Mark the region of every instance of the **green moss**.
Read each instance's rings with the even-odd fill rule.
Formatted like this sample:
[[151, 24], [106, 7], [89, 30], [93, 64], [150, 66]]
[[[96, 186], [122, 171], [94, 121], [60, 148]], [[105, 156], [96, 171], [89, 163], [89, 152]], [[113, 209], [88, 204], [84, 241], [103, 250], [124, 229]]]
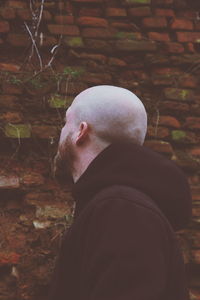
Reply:
[[73, 97], [63, 97], [58, 94], [53, 94], [55, 95], [52, 95], [48, 102], [49, 102], [49, 106], [52, 108], [66, 108], [70, 106], [73, 100]]
[[81, 37], [74, 37], [70, 38], [65, 38], [64, 42], [65, 42], [66, 45], [73, 48], [73, 47], [76, 48], [83, 47], [84, 45], [83, 41]]
[[5, 134], [7, 137], [14, 138], [30, 138], [31, 136], [31, 128], [29, 124], [12, 124], [10, 123], [5, 126]]
[[141, 37], [140, 33], [134, 32], [135, 33], [131, 32], [122, 32], [120, 31], [114, 34], [114, 38], [121, 39], [131, 39], [129, 40], [133, 39], [133, 40], [137, 39], [141, 39]]
[[186, 137], [186, 133], [184, 131], [180, 130], [173, 130], [172, 133], [172, 139], [176, 141], [178, 141], [182, 140]]

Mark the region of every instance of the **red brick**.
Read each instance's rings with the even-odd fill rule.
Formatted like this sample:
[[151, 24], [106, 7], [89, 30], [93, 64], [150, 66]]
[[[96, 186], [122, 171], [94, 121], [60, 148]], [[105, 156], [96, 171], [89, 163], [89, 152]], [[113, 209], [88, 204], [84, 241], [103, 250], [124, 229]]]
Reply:
[[69, 83], [67, 91], [66, 90], [66, 83], [62, 83], [61, 86], [61, 91], [63, 94], [72, 95], [76, 95], [83, 91], [84, 90], [88, 88], [88, 84], [87, 86], [86, 84], [82, 82], [77, 82], [77, 81], [75, 82], [71, 82]]
[[74, 24], [74, 16], [62, 15], [59, 15], [55, 16], [55, 19], [56, 23], [61, 24]]
[[167, 142], [163, 141], [151, 140], [147, 140], [146, 142], [145, 140], [144, 146], [145, 146], [151, 149], [160, 153], [167, 154], [171, 156], [172, 156], [173, 152], [173, 150], [171, 144]]
[[180, 128], [181, 126], [180, 122], [175, 118], [171, 116], [160, 116], [158, 120], [155, 118], [153, 121], [154, 124], [158, 124], [157, 123], [160, 125], [174, 128]]
[[52, 15], [51, 14], [48, 10], [44, 10], [43, 13], [42, 18], [47, 21], [51, 20], [52, 19]]
[[0, 107], [3, 108], [13, 109], [14, 108], [17, 106], [18, 106], [17, 103], [18, 97], [17, 97], [13, 95], [7, 95], [3, 94], [5, 95], [0, 95]]
[[17, 264], [19, 262], [20, 256], [20, 255], [14, 252], [7, 252], [9, 251], [3, 252], [1, 250], [0, 255], [0, 266], [9, 265]]
[[[190, 148], [189, 153], [194, 156], [200, 157], [200, 147], [196, 147], [191, 149]], [[199, 197], [200, 199], [200, 196]]]
[[200, 250], [193, 250], [192, 253], [193, 261], [194, 263], [199, 265], [200, 263]]
[[0, 15], [5, 19], [10, 19], [8, 20], [13, 19], [14, 19], [16, 14], [15, 15], [15, 10], [13, 8], [7, 7], [1, 7], [0, 10]]
[[178, 78], [179, 80], [178, 82], [181, 87], [192, 88], [194, 88], [198, 86], [199, 85], [199, 81], [198, 78], [190, 74], [186, 74], [188, 73], [184, 74], [183, 74]]
[[56, 44], [57, 44], [57, 39], [53, 36], [43, 36], [43, 38], [40, 42], [40, 46], [42, 47], [43, 46], [52, 46]]
[[168, 128], [163, 127], [151, 126], [152, 125], [148, 126], [147, 136], [149, 137], [158, 138], [167, 138], [165, 137], [169, 136], [169, 132]]
[[21, 86], [14, 84], [6, 82], [3, 82], [2, 85], [2, 89], [4, 94], [8, 94], [21, 95], [23, 92], [22, 86]]
[[190, 8], [188, 6], [187, 10], [179, 10], [177, 11], [177, 15], [178, 17], [182, 17], [186, 19], [190, 19], [195, 20], [197, 17], [197, 11], [195, 10], [188, 9]]
[[83, 37], [92, 38], [110, 38], [112, 36], [110, 30], [101, 28], [84, 28], [82, 31], [82, 35]]
[[174, 0], [154, 0], [155, 3], [153, 4], [157, 4], [166, 5], [173, 4]]
[[174, 17], [175, 15], [174, 11], [171, 9], [164, 9], [159, 8], [155, 9], [155, 15], [160, 16], [170, 17]]
[[177, 33], [177, 38], [179, 42], [199, 42], [200, 40], [200, 32], [177, 32], [176, 35]]
[[108, 63], [109, 65], [114, 66], [122, 67], [127, 66], [127, 63], [123, 60], [118, 58], [110, 57]]
[[170, 101], [166, 101], [162, 103], [162, 105], [161, 110], [163, 111], [167, 110], [167, 111], [169, 110], [175, 112], [173, 113], [182, 112], [188, 112], [190, 111], [190, 107], [189, 105], [185, 103], [175, 102]]
[[107, 8], [106, 11], [106, 16], [109, 17], [126, 17], [127, 15], [127, 13], [125, 9], [121, 8]]
[[171, 41], [170, 40], [169, 34], [167, 33], [149, 32], [151, 33], [148, 33], [148, 34], [149, 39], [156, 41], [167, 42]]
[[20, 65], [13, 64], [9, 63], [0, 63], [0, 70], [4, 71], [15, 72], [19, 71], [20, 67]]
[[9, 23], [6, 21], [0, 21], [0, 33], [7, 32], [10, 30]]
[[102, 3], [102, 0], [72, 0], [72, 2], [86, 3]]
[[149, 6], [144, 6], [146, 7], [141, 7], [129, 8], [128, 11], [130, 16], [138, 17], [143, 16], [150, 16], [151, 14], [151, 10]]
[[10, 44], [14, 46], [19, 47], [27, 46], [30, 40], [29, 36], [27, 35], [29, 34], [21, 34], [9, 33], [7, 39], [7, 40]]
[[192, 43], [187, 43], [186, 46], [186, 50], [191, 53], [195, 53], [196, 52], [194, 46], [194, 44]]
[[19, 188], [20, 184], [19, 179], [18, 177], [14, 175], [10, 175], [4, 176], [0, 175], [0, 189], [14, 189]]
[[32, 20], [32, 15], [30, 9], [20, 9], [22, 8], [16, 10], [17, 14], [17, 17], [18, 15], [21, 19], [26, 20]]
[[162, 17], [147, 17], [143, 19], [143, 25], [148, 28], [163, 28], [167, 27], [167, 23], [166, 18]]
[[23, 1], [10, 0], [6, 3], [9, 7], [18, 8], [27, 8], [27, 3], [26, 3]]
[[72, 25], [60, 25], [50, 24], [49, 23], [48, 28], [51, 34], [58, 34], [74, 36], [78, 36], [80, 33], [78, 26]]
[[82, 80], [86, 83], [91, 84], [97, 85], [108, 84], [112, 82], [112, 78], [110, 74], [106, 73], [92, 73], [86, 72], [88, 73], [84, 73], [84, 76]]
[[101, 27], [108, 27], [108, 21], [106, 19], [93, 17], [81, 17], [77, 19], [77, 23], [82, 26]]
[[189, 20], [185, 19], [177, 18], [175, 19], [173, 19], [173, 21], [170, 26], [173, 29], [193, 30], [193, 22]]
[[86, 16], [97, 17], [101, 17], [103, 14], [103, 10], [100, 8], [93, 8], [83, 7], [85, 8], [80, 8], [79, 15], [80, 16]]
[[189, 101], [194, 99], [194, 93], [193, 91], [188, 89], [186, 90], [187, 89], [171, 88], [165, 88], [164, 91], [165, 97], [168, 99], [183, 101]]
[[127, 30], [134, 30], [134, 32], [136, 28], [131, 24], [122, 22], [113, 22], [112, 21], [111, 26], [118, 29]]
[[11, 111], [4, 113], [0, 116], [0, 120], [2, 120], [8, 122], [18, 124], [16, 123], [21, 123], [23, 121], [23, 117], [22, 117], [21, 113], [15, 112], [9, 112]]
[[72, 3], [68, 2], [70, 1], [65, 1], [65, 12], [66, 10], [67, 14], [72, 15], [74, 14], [73, 11], [73, 7]]
[[192, 129], [200, 129], [200, 116], [199, 118], [197, 117], [190, 117], [186, 118], [186, 124], [185, 124], [187, 128]]
[[182, 44], [173, 42], [169, 42], [168, 44], [167, 42], [165, 46], [167, 51], [171, 53], [183, 53], [185, 49], [184, 48]]
[[107, 60], [107, 57], [105, 55], [99, 54], [95, 54], [81, 53], [80, 56], [80, 58], [85, 59], [93, 60], [98, 62], [101, 63], [105, 64]]

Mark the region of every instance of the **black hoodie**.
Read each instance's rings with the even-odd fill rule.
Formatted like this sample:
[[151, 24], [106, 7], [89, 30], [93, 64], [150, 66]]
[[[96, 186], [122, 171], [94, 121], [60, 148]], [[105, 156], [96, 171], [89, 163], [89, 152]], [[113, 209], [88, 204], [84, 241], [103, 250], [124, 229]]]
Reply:
[[75, 185], [73, 193], [76, 202], [76, 206], [73, 224], [64, 237], [58, 258], [50, 293], [49, 300], [185, 300], [189, 299], [183, 260], [179, 246], [174, 231], [184, 228], [187, 224], [191, 215], [191, 198], [189, 186], [186, 178], [175, 164], [156, 153], [144, 147], [131, 144], [112, 144], [103, 151], [95, 158]]

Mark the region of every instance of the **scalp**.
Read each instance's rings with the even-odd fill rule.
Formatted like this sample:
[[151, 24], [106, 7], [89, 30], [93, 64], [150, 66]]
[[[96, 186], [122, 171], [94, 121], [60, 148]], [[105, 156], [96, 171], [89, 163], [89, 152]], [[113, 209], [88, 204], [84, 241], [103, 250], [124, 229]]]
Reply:
[[138, 97], [127, 89], [106, 85], [102, 85], [89, 88], [79, 94], [74, 100], [71, 107], [74, 111], [78, 123], [84, 121], [88, 123], [96, 136], [110, 142], [120, 140], [129, 140], [136, 143], [141, 144], [143, 143], [146, 133], [147, 123], [147, 118], [145, 109], [142, 103]]

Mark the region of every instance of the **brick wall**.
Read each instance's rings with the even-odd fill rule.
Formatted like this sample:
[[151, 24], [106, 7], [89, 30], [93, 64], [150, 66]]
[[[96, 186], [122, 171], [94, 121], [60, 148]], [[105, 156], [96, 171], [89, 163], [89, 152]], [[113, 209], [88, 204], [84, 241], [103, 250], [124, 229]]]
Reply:
[[64, 113], [76, 94], [88, 87], [100, 84], [112, 84], [130, 89], [142, 99], [148, 111], [149, 117], [149, 125], [146, 145], [175, 161], [187, 174], [191, 185], [193, 196], [193, 218], [189, 227], [178, 234], [183, 251], [192, 295], [190, 299], [200, 299], [200, 142], [200, 105], [199, 86], [200, 64], [200, 1], [179, 0], [97, 0], [45, 1], [40, 22], [38, 22], [42, 1], [3, 0], [0, 4], [0, 141], [0, 236], [0, 290], [1, 300], [44, 300], [62, 233], [70, 225], [73, 202], [70, 195], [70, 187], [59, 187], [52, 177], [51, 168]]

